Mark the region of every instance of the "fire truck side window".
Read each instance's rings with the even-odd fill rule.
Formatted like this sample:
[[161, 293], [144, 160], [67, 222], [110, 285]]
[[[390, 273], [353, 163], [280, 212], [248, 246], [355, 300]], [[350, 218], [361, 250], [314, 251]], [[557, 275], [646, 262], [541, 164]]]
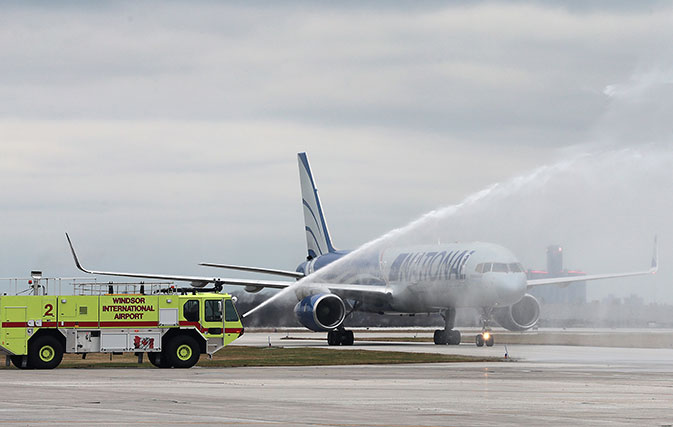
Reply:
[[222, 300], [207, 300], [204, 302], [205, 316], [205, 322], [222, 322]]
[[199, 300], [188, 300], [183, 307], [183, 314], [184, 318], [188, 321], [197, 322], [199, 321]]
[[225, 321], [231, 322], [235, 322], [239, 321], [239, 317], [237, 312], [231, 300], [226, 300], [225, 303]]

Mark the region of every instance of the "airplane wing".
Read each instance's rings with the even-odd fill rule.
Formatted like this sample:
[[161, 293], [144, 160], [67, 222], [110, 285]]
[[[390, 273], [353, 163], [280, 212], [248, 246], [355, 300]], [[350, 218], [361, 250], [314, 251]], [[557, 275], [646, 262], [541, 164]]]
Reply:
[[347, 299], [354, 299], [361, 300], [369, 298], [377, 298], [391, 296], [392, 294], [390, 289], [385, 286], [375, 285], [339, 284], [331, 284], [327, 283], [319, 286], [323, 286], [327, 288], [332, 292]]
[[251, 272], [283, 276], [290, 277], [298, 279], [305, 277], [304, 273], [293, 271], [265, 268], [254, 267], [234, 265], [229, 264], [209, 263], [199, 263], [199, 265], [211, 267], [228, 269]]
[[[90, 270], [83, 267], [78, 258], [68, 233], [66, 235], [76, 267], [85, 273], [102, 275], [180, 281], [189, 282], [196, 287], [202, 287], [210, 283], [216, 284], [242, 286], [254, 288], [269, 288], [289, 290], [298, 290], [300, 285], [312, 289], [322, 289], [333, 292], [346, 298], [362, 299], [375, 297], [380, 298], [387, 296], [390, 291], [384, 286], [378, 286], [350, 284], [315, 283], [310, 282], [254, 280], [212, 277], [204, 276], [192, 276], [148, 273], [136, 273]], [[244, 314], [243, 318], [285, 294], [285, 292], [280, 292]]]
[[325, 283], [319, 283], [307, 282], [301, 280], [272, 296], [242, 315], [243, 318], [247, 317], [263, 307], [272, 303], [277, 300], [282, 298], [292, 291], [295, 291], [298, 296], [305, 288], [316, 292], [323, 290], [326, 292], [331, 292], [344, 298], [360, 300], [377, 299], [386, 298], [392, 296], [390, 289], [385, 286], [377, 285], [341, 284]]
[[655, 274], [658, 270], [658, 260], [657, 239], [655, 236], [653, 256], [650, 269], [645, 271], [608, 274], [602, 274], [578, 276], [565, 277], [542, 279], [536, 279], [528, 280], [527, 283], [528, 289], [538, 286], [555, 284], [558, 285], [569, 284], [575, 282], [580, 282], [613, 278], [637, 276], [644, 275]]
[[210, 283], [225, 285], [246, 286], [254, 288], [268, 288], [283, 289], [288, 287], [295, 283], [291, 281], [278, 281], [256, 280], [226, 278], [197, 276], [171, 275], [164, 274], [142, 273], [117, 272], [89, 270], [84, 268], [81, 264], [76, 254], [69, 235], [65, 233], [77, 268], [82, 271], [91, 274], [139, 278], [167, 280], [190, 282], [195, 287], [202, 287]]
[[580, 282], [613, 278], [636, 276], [642, 275], [655, 274], [657, 269], [652, 269], [647, 271], [616, 274], [603, 274], [591, 275], [577, 276], [542, 279], [534, 279], [526, 281], [529, 289], [538, 286], [556, 284], [556, 285], [565, 284], [569, 284], [575, 282]]

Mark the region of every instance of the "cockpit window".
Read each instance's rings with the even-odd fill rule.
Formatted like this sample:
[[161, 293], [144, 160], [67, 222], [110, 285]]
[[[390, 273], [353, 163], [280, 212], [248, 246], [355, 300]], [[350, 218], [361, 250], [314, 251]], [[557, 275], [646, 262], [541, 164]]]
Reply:
[[523, 266], [519, 263], [512, 263], [508, 264], [502, 263], [479, 263], [475, 269], [477, 273], [500, 272], [505, 272], [503, 273], [511, 272], [516, 273], [525, 272]]
[[493, 263], [493, 266], [492, 271], [495, 272], [508, 272], [508, 268], [507, 264], [501, 263]]

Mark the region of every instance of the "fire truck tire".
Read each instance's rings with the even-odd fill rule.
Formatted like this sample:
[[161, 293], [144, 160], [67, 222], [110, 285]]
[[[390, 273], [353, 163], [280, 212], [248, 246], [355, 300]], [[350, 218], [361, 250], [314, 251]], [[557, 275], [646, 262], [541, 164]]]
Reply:
[[40, 336], [31, 341], [29, 345], [28, 358], [28, 363], [30, 367], [37, 369], [52, 369], [57, 367], [61, 362], [63, 355], [63, 348], [57, 339], [51, 336]]
[[22, 366], [23, 358], [26, 356], [20, 356], [14, 355], [9, 357], [11, 361], [14, 366], [20, 369], [31, 369], [30, 365], [27, 363], [25, 367]]
[[195, 339], [187, 335], [178, 335], [170, 340], [167, 347], [167, 354], [172, 366], [176, 368], [189, 368], [195, 365], [198, 361], [200, 357], [200, 349], [198, 344]]
[[148, 359], [152, 365], [158, 368], [169, 368], [171, 367], [168, 355], [164, 352], [148, 352], [147, 355]]

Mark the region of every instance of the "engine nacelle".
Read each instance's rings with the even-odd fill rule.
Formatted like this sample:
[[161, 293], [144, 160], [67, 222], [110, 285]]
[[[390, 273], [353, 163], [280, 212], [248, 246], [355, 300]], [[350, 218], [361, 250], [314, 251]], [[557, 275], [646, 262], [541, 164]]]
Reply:
[[495, 320], [503, 327], [512, 331], [523, 331], [529, 329], [535, 325], [539, 318], [540, 312], [540, 305], [536, 298], [529, 294], [525, 294], [523, 298], [513, 305], [496, 309], [493, 314]]
[[302, 325], [311, 330], [317, 332], [331, 331], [341, 325], [345, 319], [346, 311], [345, 305], [342, 299], [336, 295], [328, 293], [308, 296], [295, 305], [294, 311], [297, 318]]

